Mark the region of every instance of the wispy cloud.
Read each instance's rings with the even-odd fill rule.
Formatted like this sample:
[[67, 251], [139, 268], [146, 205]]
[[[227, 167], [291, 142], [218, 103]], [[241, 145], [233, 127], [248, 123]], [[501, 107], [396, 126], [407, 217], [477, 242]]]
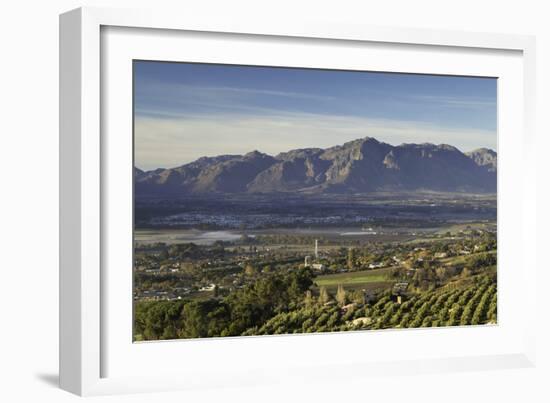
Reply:
[[496, 108], [496, 99], [474, 97], [462, 96], [449, 96], [427, 95], [410, 95], [408, 98], [415, 101], [429, 103], [433, 104], [435, 106], [442, 106], [462, 108]]
[[241, 108], [246, 107], [250, 108], [252, 101], [261, 99], [266, 101], [266, 99], [283, 101], [284, 99], [305, 101], [312, 102], [320, 102], [335, 101], [334, 96], [278, 90], [256, 88], [221, 86], [188, 85], [184, 84], [170, 84], [159, 82], [152, 82], [150, 83], [141, 83], [137, 90], [137, 96], [138, 104], [142, 101], [147, 104], [159, 102], [160, 103], [170, 104], [170, 108], [176, 108], [180, 105], [190, 105], [207, 106], [213, 108]]
[[433, 122], [446, 121], [455, 125], [469, 126], [482, 124], [487, 126], [487, 116], [496, 116], [496, 98], [462, 95], [434, 95], [418, 93], [392, 92], [385, 92], [379, 89], [370, 89], [351, 94], [339, 94], [309, 93], [297, 91], [231, 86], [217, 86], [170, 83], [153, 81], [140, 83], [137, 89], [135, 112], [138, 117], [163, 118], [182, 118], [188, 116], [203, 115], [213, 119], [218, 115], [226, 115], [232, 114], [240, 118], [244, 113], [251, 116], [264, 116], [269, 115], [275, 118], [280, 114], [301, 113], [337, 114], [363, 118], [374, 116], [395, 115], [405, 119], [410, 118], [429, 120]]
[[232, 87], [211, 87], [205, 86], [201, 87], [191, 86], [179, 86], [183, 89], [195, 91], [203, 93], [211, 93], [217, 96], [228, 94], [236, 95], [240, 96], [245, 95], [258, 95], [265, 96], [263, 95], [289, 98], [325, 101], [334, 100], [336, 99], [331, 96], [303, 93], [288, 91], [280, 91], [254, 88]]
[[496, 148], [496, 132], [487, 130], [442, 127], [432, 123], [402, 120], [380, 119], [352, 116], [343, 116], [295, 112], [251, 116], [244, 114], [212, 115], [167, 113], [156, 116], [137, 116], [135, 122], [136, 150], [136, 165], [144, 169], [151, 169], [159, 167], [171, 167], [183, 164], [205, 155], [240, 154], [256, 149], [273, 155], [290, 149], [310, 147], [328, 147], [358, 138], [368, 136], [391, 144], [431, 142], [452, 144], [465, 151], [480, 147]]
[[137, 64], [135, 102], [135, 149], [137, 165], [146, 169], [177, 166], [205, 155], [244, 153], [256, 149], [271, 154], [296, 148], [313, 147], [328, 147], [361, 137], [370, 136], [392, 144], [429, 142], [451, 144], [465, 151], [480, 147], [496, 148], [496, 81], [485, 79], [397, 74], [359, 73], [237, 66], [148, 63]]

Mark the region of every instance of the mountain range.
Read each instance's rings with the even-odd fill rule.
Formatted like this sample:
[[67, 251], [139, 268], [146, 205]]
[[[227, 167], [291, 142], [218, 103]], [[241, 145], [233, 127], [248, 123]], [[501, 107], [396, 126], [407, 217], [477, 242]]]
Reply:
[[217, 193], [221, 194], [293, 192], [308, 194], [333, 193], [366, 193], [380, 191], [429, 191], [491, 193], [496, 192], [497, 180], [497, 152], [484, 148], [465, 153], [450, 145], [443, 144], [435, 145], [431, 143], [391, 145], [370, 137], [366, 137], [328, 148], [309, 148], [292, 150], [272, 156], [256, 151], [241, 155], [223, 155], [212, 157], [202, 157], [192, 162], [174, 168], [143, 171], [134, 167], [135, 189], [136, 196], [179, 196]]

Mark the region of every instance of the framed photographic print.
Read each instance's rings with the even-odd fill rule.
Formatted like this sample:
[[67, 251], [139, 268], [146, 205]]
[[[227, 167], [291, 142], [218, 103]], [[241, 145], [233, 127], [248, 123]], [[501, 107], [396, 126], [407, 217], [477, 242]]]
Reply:
[[61, 15], [61, 170], [60, 367], [62, 387], [77, 394], [101, 394], [291, 381], [295, 375], [323, 379], [327, 367], [361, 374], [532, 366], [534, 354], [531, 314], [534, 298], [534, 257], [528, 253], [528, 236], [535, 222], [531, 206], [534, 188], [529, 165], [516, 163], [532, 153], [533, 38], [520, 36], [359, 27], [325, 24], [303, 25], [194, 20], [147, 12], [81, 9]]
[[497, 79], [493, 77], [472, 77], [135, 60], [134, 65], [134, 341], [147, 340], [285, 334], [489, 324], [497, 324], [497, 164], [496, 101]]

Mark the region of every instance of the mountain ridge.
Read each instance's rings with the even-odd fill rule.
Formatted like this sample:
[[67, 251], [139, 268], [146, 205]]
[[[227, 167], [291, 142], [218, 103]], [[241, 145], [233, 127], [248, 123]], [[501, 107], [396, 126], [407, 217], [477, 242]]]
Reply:
[[378, 191], [410, 191], [421, 190], [484, 193], [496, 192], [497, 152], [487, 148], [481, 148], [465, 153], [450, 144], [406, 143], [396, 146], [381, 142], [372, 137], [365, 137], [323, 149], [314, 147], [290, 150], [273, 156], [255, 150], [242, 155], [231, 154], [200, 158], [192, 162], [173, 168], [144, 171], [134, 167], [135, 189], [137, 196], [188, 195], [215, 193], [264, 193], [297, 192], [306, 194], [331, 193], [366, 193]]

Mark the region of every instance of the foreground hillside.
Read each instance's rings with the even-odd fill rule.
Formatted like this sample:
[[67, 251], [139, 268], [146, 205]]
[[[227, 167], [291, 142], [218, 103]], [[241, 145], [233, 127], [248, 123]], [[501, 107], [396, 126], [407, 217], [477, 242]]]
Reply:
[[272, 156], [256, 151], [243, 155], [224, 155], [213, 157], [203, 157], [193, 162], [172, 169], [161, 169], [145, 172], [135, 167], [134, 171], [136, 195], [153, 197], [190, 195], [214, 193], [256, 193], [297, 192], [317, 194], [326, 192], [333, 193], [358, 193], [378, 191], [415, 191], [420, 190], [454, 192], [492, 193], [496, 191], [497, 152], [483, 148], [465, 154], [451, 145], [417, 144], [405, 144], [394, 146], [368, 137], [325, 149], [315, 148], [293, 150]]
[[356, 307], [352, 306], [344, 311], [336, 306], [331, 307], [321, 306], [305, 307], [300, 310], [278, 314], [259, 328], [249, 329], [244, 335], [255, 335], [322, 332], [357, 330], [371, 330], [393, 328], [411, 328], [468, 325], [478, 325], [490, 323], [496, 323], [497, 313], [497, 304], [496, 283], [488, 276], [483, 276], [470, 283], [461, 285], [442, 291], [426, 292], [413, 297], [398, 305], [390, 295], [385, 295], [372, 305], [368, 305]]
[[[139, 340], [227, 336], [240, 336], [299, 333], [328, 332], [355, 330], [365, 330], [495, 324], [497, 320], [497, 298], [496, 275], [481, 275], [442, 289], [425, 292], [412, 296], [401, 304], [397, 303], [390, 293], [383, 294], [373, 303], [351, 303], [345, 306], [327, 303], [309, 295], [303, 302], [297, 303], [290, 302], [288, 307], [281, 312], [275, 314], [276, 307], [262, 306], [262, 301], [255, 298], [256, 294], [244, 295], [225, 304], [214, 301], [178, 302], [142, 302], [136, 306], [136, 332]], [[285, 298], [291, 301], [293, 297], [286, 294]]]
[[439, 289], [412, 294], [400, 304], [389, 291], [379, 295], [375, 301], [367, 302], [357, 299], [357, 294], [349, 293], [316, 297], [307, 291], [305, 297], [300, 297], [309, 286], [308, 277], [294, 274], [286, 278], [278, 278], [274, 281], [264, 280], [222, 302], [214, 300], [198, 301], [177, 301], [141, 302], [136, 305], [136, 317], [135, 330], [138, 340], [231, 336], [237, 336], [365, 330], [495, 324], [497, 320], [497, 299], [496, 272], [494, 268], [485, 270], [484, 274], [456, 280]]

